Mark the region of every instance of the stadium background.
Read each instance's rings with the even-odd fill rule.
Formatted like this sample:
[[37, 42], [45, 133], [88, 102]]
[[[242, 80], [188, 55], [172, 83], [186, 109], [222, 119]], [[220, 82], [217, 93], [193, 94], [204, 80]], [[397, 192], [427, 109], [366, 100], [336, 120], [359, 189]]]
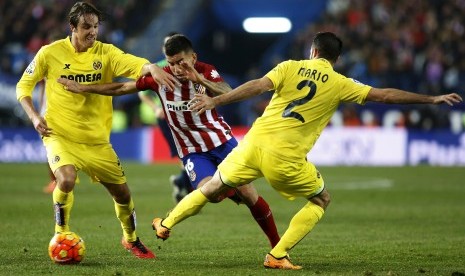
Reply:
[[[324, 0], [302, 1], [257, 0], [252, 2], [244, 0], [190, 0], [138, 1], [122, 0], [118, 1], [91, 1], [108, 14], [100, 29], [100, 40], [112, 43], [127, 51], [156, 61], [163, 57], [160, 50], [163, 38], [170, 30], [187, 34], [192, 40], [201, 60], [214, 64], [232, 87], [252, 78], [263, 75], [279, 61], [289, 59], [301, 59], [308, 56], [309, 41], [316, 31], [329, 30], [340, 34], [345, 44], [343, 54], [335, 70], [371, 85], [383, 87], [391, 86], [433, 95], [454, 91], [464, 96], [465, 68], [465, 42], [462, 38], [465, 31], [465, 2], [452, 0], [438, 1], [398, 1]], [[364, 106], [344, 105], [339, 109], [309, 157], [316, 165], [386, 165], [393, 166], [427, 164], [448, 166], [465, 164], [465, 108], [463, 104], [451, 108], [447, 106], [407, 106], [368, 104]], [[23, 71], [41, 45], [68, 34], [66, 13], [74, 2], [69, 0], [29, 1], [0, 1], [0, 162], [45, 162], [45, 152], [39, 139], [16, 100], [15, 85]], [[146, 163], [174, 161], [169, 156], [167, 147], [148, 109], [141, 105], [136, 95], [114, 98], [115, 116], [112, 143], [122, 159]], [[263, 109], [269, 99], [268, 94], [244, 102], [222, 107], [219, 111], [234, 128], [234, 133], [240, 138]], [[242, 20], [250, 16], [286, 16], [292, 21], [293, 29], [287, 34], [248, 34], [242, 28]]]

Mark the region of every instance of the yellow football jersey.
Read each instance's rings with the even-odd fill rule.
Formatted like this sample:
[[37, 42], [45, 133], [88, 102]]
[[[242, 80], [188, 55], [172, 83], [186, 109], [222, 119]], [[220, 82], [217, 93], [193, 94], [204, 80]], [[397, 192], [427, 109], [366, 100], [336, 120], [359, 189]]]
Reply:
[[261, 117], [257, 119], [245, 138], [250, 142], [290, 160], [303, 159], [313, 146], [341, 102], [355, 102], [363, 105], [371, 87], [357, 82], [334, 71], [330, 63], [326, 59], [299, 60], [289, 60], [281, 63], [265, 75], [273, 82], [275, 92], [271, 100]]
[[112, 122], [112, 97], [86, 93], [76, 94], [65, 90], [56, 80], [62, 76], [85, 84], [100, 84], [113, 82], [114, 77], [137, 78], [144, 64], [149, 63], [148, 60], [125, 53], [113, 45], [96, 41], [93, 46], [85, 52], [76, 52], [68, 37], [41, 48], [22, 76], [17, 85], [17, 97], [19, 101], [26, 96], [31, 96], [36, 83], [45, 78], [46, 82], [46, 89], [47, 109], [44, 116], [48, 125], [52, 130], [53, 135], [58, 135], [75, 142], [90, 144], [108, 143]]

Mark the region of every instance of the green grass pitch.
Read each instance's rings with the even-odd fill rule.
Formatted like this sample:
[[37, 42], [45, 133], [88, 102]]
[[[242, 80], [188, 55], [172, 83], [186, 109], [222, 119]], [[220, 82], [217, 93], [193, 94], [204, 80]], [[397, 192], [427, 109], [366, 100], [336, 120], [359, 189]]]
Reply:
[[[169, 240], [163, 242], [156, 239], [151, 228], [151, 221], [154, 216], [163, 216], [174, 206], [168, 177], [178, 172], [176, 165], [144, 165], [125, 162], [125, 170], [136, 205], [138, 234], [143, 242], [154, 251], [158, 258], [151, 260], [138, 260], [123, 249], [120, 243], [122, 233], [114, 213], [113, 202], [102, 186], [91, 183], [86, 175], [80, 174], [81, 183], [75, 188], [75, 202], [71, 218], [71, 228], [85, 240], [87, 251], [83, 262], [78, 265], [58, 265], [51, 262], [47, 254], [47, 245], [53, 234], [54, 223], [51, 196], [41, 193], [47, 177], [45, 164], [0, 164], [0, 275], [247, 275], [282, 274], [282, 271], [268, 271], [262, 267], [264, 256], [270, 249], [266, 239], [245, 206], [238, 206], [228, 200], [218, 204], [208, 204], [199, 215], [190, 218], [175, 227]], [[294, 263], [304, 266], [304, 270], [289, 272], [301, 275], [465, 275], [465, 169], [457, 167], [420, 167], [319, 167], [333, 200], [324, 217], [309, 235], [290, 252]], [[292, 215], [305, 204], [305, 200], [286, 201], [261, 179], [254, 184], [271, 206], [280, 234], [284, 232]]]

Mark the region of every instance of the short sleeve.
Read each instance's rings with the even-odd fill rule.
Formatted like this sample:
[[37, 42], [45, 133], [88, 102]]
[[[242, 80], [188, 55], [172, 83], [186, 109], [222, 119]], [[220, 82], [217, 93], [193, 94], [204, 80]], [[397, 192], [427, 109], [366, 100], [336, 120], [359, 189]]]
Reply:
[[354, 102], [360, 104], [364, 104], [369, 91], [370, 91], [372, 87], [368, 85], [366, 85], [351, 78], [343, 78], [341, 81], [341, 95], [340, 97], [341, 101], [346, 102]]
[[154, 80], [152, 76], [143, 76], [139, 78], [136, 83], [136, 88], [140, 91], [147, 90], [151, 89], [149, 90], [157, 91], [158, 89], [158, 85]]
[[45, 61], [43, 47], [36, 55], [25, 70], [21, 78], [17, 84], [16, 89], [16, 94], [18, 101], [27, 96], [32, 96], [33, 89], [37, 83], [43, 79], [46, 73], [46, 59]]
[[111, 62], [113, 70], [115, 76], [121, 76], [133, 79], [139, 78], [143, 65], [150, 63], [147, 59], [141, 58], [124, 52], [118, 48], [110, 44], [106, 44], [107, 49], [105, 51], [109, 52]]
[[289, 63], [289, 61], [285, 61], [280, 63], [265, 75], [267, 77], [272, 81], [274, 90], [278, 90], [279, 86], [283, 81], [286, 75], [286, 73]]

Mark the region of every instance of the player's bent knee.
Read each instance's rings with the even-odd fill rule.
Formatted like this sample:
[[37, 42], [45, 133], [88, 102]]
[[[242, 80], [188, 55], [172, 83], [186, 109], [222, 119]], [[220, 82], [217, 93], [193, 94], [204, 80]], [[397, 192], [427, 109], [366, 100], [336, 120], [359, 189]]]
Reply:
[[63, 177], [65, 178], [57, 179], [57, 185], [59, 189], [63, 192], [69, 192], [73, 190], [75, 185], [75, 178], [69, 177]]
[[327, 193], [327, 194], [323, 199], [325, 207], [325, 208], [330, 204], [331, 200], [329, 193]]
[[324, 207], [323, 207], [324, 209], [330, 204], [331, 200], [330, 194], [328, 193], [326, 189], [321, 193], [319, 194], [321, 195], [319, 195], [322, 201]]
[[228, 191], [231, 188], [227, 186], [217, 179], [213, 178], [200, 188], [200, 190], [208, 199], [211, 203], [216, 203], [221, 202], [224, 198], [228, 197]]
[[105, 183], [101, 182], [108, 191], [116, 202], [120, 204], [126, 204], [130, 202], [131, 198], [131, 194], [129, 189], [126, 183], [124, 184], [113, 184]]
[[330, 195], [328, 191], [325, 188], [322, 192], [315, 196], [308, 199], [313, 203], [318, 205], [324, 209], [326, 209], [329, 204], [331, 201]]
[[249, 198], [255, 201], [259, 198], [258, 192], [254, 186], [250, 183], [247, 184], [241, 185], [237, 187], [237, 190], [239, 194], [243, 197]]
[[229, 197], [229, 190], [223, 191], [221, 191], [219, 190], [215, 192], [211, 194], [205, 196], [209, 199], [209, 202], [213, 203], [217, 203], [222, 202], [225, 198]]

